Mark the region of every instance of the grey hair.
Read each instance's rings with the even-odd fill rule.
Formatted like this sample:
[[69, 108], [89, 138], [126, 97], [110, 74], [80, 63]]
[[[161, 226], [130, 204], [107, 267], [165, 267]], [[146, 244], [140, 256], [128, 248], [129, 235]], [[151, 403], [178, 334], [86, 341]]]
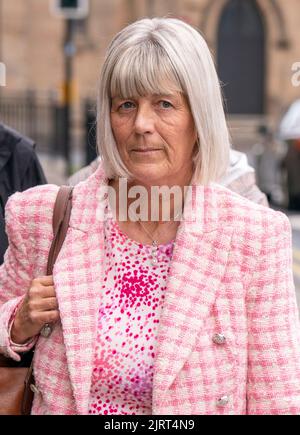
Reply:
[[187, 98], [198, 135], [198, 150], [193, 159], [194, 163], [194, 173], [193, 180], [197, 183], [206, 184], [212, 181], [218, 181], [227, 171], [229, 159], [230, 140], [224, 112], [220, 84], [211, 54], [205, 41], [198, 31], [181, 20], [170, 18], [141, 19], [128, 26], [116, 35], [108, 48], [100, 78], [100, 85], [98, 101], [98, 150], [103, 162], [106, 174], [108, 178], [120, 177], [131, 178], [132, 174], [128, 170], [122, 161], [115, 142], [110, 123], [111, 100], [114, 95], [123, 98], [129, 98], [154, 94], [167, 94], [174, 91], [178, 91], [184, 94]]

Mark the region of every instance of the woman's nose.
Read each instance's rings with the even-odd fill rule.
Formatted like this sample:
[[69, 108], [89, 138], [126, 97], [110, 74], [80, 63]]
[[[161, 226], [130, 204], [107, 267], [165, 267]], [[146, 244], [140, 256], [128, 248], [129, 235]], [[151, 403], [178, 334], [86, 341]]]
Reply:
[[152, 133], [154, 130], [155, 121], [154, 120], [154, 114], [151, 108], [150, 107], [140, 106], [137, 112], [135, 120], [135, 131], [137, 134], [141, 134]]

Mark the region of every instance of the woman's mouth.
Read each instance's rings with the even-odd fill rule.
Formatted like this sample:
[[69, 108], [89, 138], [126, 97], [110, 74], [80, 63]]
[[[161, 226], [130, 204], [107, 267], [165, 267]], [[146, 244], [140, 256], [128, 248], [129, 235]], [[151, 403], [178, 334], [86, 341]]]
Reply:
[[136, 149], [132, 150], [133, 152], [143, 154], [147, 154], [157, 152], [162, 150], [160, 149], [149, 148], [147, 149]]

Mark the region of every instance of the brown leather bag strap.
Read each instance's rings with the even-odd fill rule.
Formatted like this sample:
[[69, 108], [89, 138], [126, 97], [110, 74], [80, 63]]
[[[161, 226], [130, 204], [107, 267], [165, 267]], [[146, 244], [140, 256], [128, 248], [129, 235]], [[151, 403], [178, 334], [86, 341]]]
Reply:
[[[52, 275], [55, 262], [66, 237], [69, 224], [72, 206], [72, 197], [73, 187], [65, 186], [61, 186], [58, 192], [53, 213], [53, 233], [54, 237], [49, 251], [47, 267], [47, 276]], [[21, 415], [28, 415], [31, 413], [31, 409], [33, 398], [34, 390], [33, 359], [30, 368], [29, 367], [25, 381], [24, 396], [21, 405]]]
[[72, 197], [73, 187], [66, 186], [62, 186], [59, 191], [57, 197], [54, 209], [53, 216], [53, 231], [54, 237], [49, 253], [47, 267], [47, 276], [52, 275], [53, 271], [53, 267], [63, 244], [65, 239], [69, 224], [70, 217], [71, 213], [72, 203]]

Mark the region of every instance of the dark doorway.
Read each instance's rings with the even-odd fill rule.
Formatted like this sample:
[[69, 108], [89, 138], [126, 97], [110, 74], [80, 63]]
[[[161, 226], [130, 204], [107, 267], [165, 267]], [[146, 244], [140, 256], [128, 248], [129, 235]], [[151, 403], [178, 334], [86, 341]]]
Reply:
[[229, 0], [222, 13], [219, 26], [218, 37], [218, 70], [220, 79], [224, 85], [223, 90], [225, 95], [227, 112], [234, 114], [260, 114], [264, 113], [264, 92], [265, 62], [265, 41], [264, 26], [260, 11], [255, 0]]

